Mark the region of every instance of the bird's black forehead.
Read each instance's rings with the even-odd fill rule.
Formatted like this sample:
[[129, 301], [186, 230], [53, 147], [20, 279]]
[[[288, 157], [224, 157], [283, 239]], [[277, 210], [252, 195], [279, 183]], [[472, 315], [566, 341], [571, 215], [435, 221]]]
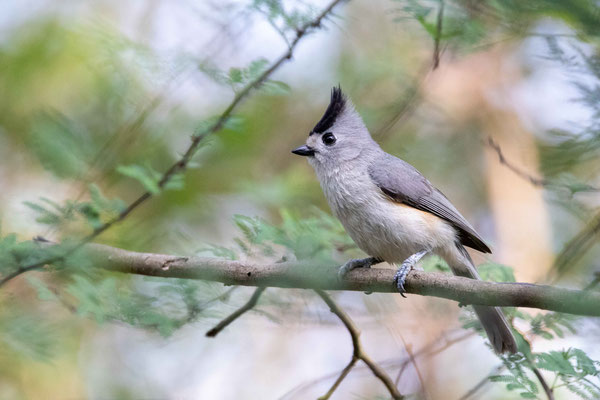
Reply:
[[322, 117], [309, 134], [309, 136], [315, 133], [322, 133], [329, 129], [335, 122], [338, 116], [343, 112], [346, 105], [346, 98], [342, 91], [340, 86], [332, 88], [330, 103]]

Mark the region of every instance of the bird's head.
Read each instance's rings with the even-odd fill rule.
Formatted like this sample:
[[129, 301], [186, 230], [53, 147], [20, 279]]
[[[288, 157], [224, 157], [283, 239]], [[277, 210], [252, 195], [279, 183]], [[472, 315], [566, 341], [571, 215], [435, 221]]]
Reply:
[[308, 157], [310, 162], [313, 166], [346, 162], [357, 158], [366, 149], [377, 146], [371, 137], [364, 123], [349, 99], [343, 94], [340, 86], [332, 88], [330, 103], [322, 117], [309, 134], [306, 144], [293, 150], [292, 153]]

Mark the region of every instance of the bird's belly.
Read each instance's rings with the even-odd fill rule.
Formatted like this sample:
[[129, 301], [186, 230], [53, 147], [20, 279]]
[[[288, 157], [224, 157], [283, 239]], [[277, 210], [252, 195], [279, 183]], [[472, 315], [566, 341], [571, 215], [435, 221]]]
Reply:
[[361, 203], [347, 203], [342, 207], [338, 207], [334, 211], [350, 236], [361, 249], [369, 255], [379, 258], [391, 263], [400, 263], [413, 254], [422, 250], [436, 252], [454, 242], [456, 233], [448, 223], [434, 215], [411, 207], [391, 201], [382, 195]]

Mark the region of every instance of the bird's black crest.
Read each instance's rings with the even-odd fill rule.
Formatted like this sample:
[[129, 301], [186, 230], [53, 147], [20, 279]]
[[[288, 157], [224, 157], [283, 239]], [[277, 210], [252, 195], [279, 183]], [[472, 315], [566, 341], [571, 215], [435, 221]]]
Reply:
[[321, 119], [312, 130], [309, 135], [315, 133], [322, 133], [329, 129], [335, 122], [338, 116], [343, 112], [346, 105], [346, 96], [343, 94], [340, 86], [332, 88], [330, 103]]

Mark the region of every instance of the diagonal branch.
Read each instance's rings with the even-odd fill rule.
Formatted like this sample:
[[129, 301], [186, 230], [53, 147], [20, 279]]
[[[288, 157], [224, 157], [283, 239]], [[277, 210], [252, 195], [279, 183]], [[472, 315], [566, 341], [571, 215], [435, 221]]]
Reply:
[[[421, 348], [417, 351], [413, 353], [414, 358], [435, 356], [453, 345], [461, 342], [477, 334], [473, 330], [453, 339], [447, 339], [448, 332], [444, 332], [436, 338]], [[299, 397], [304, 390], [311, 386], [339, 376], [342, 372], [336, 372], [323, 375], [308, 382], [301, 383], [284, 394], [278, 400], [282, 400], [294, 397], [295, 398]], [[403, 371], [409, 365], [410, 361], [409, 356], [399, 359], [394, 358], [386, 360], [380, 362], [380, 365], [392, 368], [399, 368], [399, 374], [394, 381], [396, 387]], [[369, 367], [360, 365], [353, 368], [361, 371]]]
[[213, 328], [208, 331], [204, 336], [210, 337], [214, 337], [219, 334], [222, 330], [246, 312], [252, 309], [257, 303], [260, 297], [266, 288], [267, 287], [258, 287], [254, 292], [248, 302], [224, 319]]
[[458, 399], [461, 400], [467, 400], [470, 398], [482, 388], [490, 382], [490, 376], [499, 374], [505, 367], [505, 364], [501, 364], [496, 367], [487, 375], [479, 381], [469, 390], [465, 394]]
[[600, 212], [595, 214], [582, 230], [578, 233], [566, 243], [561, 251], [556, 257], [551, 270], [556, 273], [558, 278], [564, 275], [569, 269], [571, 267], [587, 254], [587, 253], [596, 243], [597, 238], [600, 233]]
[[444, 7], [444, 2], [445, 1], [441, 0], [437, 16], [436, 30], [434, 40], [434, 47], [432, 67], [433, 70], [437, 69], [439, 65], [440, 61], [440, 54], [441, 52], [440, 45], [442, 34], [442, 30]]
[[[159, 188], [163, 189], [168, 182], [178, 173], [185, 171], [191, 159], [198, 149], [205, 138], [221, 130], [231, 117], [234, 111], [253, 90], [259, 87], [278, 69], [287, 61], [292, 58], [296, 46], [304, 37], [320, 27], [323, 20], [330, 15], [334, 7], [343, 0], [333, 0], [326, 8], [311, 21], [306, 23], [297, 29], [295, 38], [289, 45], [288, 49], [277, 59], [273, 63], [269, 68], [239, 91], [229, 105], [212, 125], [192, 136], [192, 141], [182, 156], [164, 172], [158, 183]], [[96, 228], [79, 242], [67, 249], [61, 254], [52, 256], [46, 259], [22, 267], [4, 277], [0, 281], [0, 288], [12, 279], [26, 272], [43, 268], [45, 265], [55, 263], [63, 260], [113, 226], [123, 220], [142, 204], [152, 197], [153, 193], [146, 191], [131, 203], [118, 215]]]
[[319, 399], [325, 400], [329, 398], [342, 381], [347, 375], [358, 360], [362, 360], [369, 368], [372, 372], [386, 387], [393, 399], [401, 399], [405, 398], [399, 392], [392, 380], [383, 369], [366, 354], [362, 348], [359, 338], [360, 333], [352, 320], [333, 300], [327, 293], [318, 289], [314, 291], [323, 299], [333, 313], [337, 315], [351, 335], [353, 347], [353, 355], [351, 361], [344, 369], [329, 391]]
[[[533, 186], [545, 188], [552, 187], [561, 187], [572, 192], [572, 188], [565, 184], [558, 183], [548, 179], [534, 176], [507, 160], [499, 145], [492, 137], [488, 137], [486, 144], [497, 154], [499, 162], [521, 178], [531, 183]], [[600, 191], [600, 188], [588, 185], [586, 185], [585, 189], [579, 191], [593, 192]]]
[[548, 383], [546, 381], [541, 373], [538, 368], [533, 365], [533, 362], [532, 364], [532, 370], [540, 383], [548, 399], [549, 400], [555, 400], [553, 389], [549, 387]]

